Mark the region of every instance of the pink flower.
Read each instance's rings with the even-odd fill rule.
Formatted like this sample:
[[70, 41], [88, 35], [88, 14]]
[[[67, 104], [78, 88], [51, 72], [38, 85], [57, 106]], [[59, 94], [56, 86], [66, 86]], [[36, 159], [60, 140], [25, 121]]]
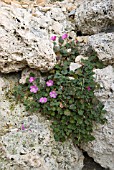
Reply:
[[56, 39], [56, 36], [52, 36], [51, 39], [53, 41], [57, 40]]
[[56, 91], [51, 91], [49, 94], [51, 98], [56, 98], [57, 96], [57, 95]]
[[22, 124], [21, 129], [21, 130], [25, 130], [24, 124]]
[[89, 92], [91, 90], [90, 86], [88, 86], [87, 89]]
[[31, 86], [30, 87], [30, 92], [35, 93], [37, 93], [38, 89], [39, 88], [35, 85]]
[[47, 102], [47, 98], [45, 97], [41, 97], [39, 101], [41, 103], [46, 103]]
[[49, 86], [53, 86], [53, 80], [50, 80], [46, 82], [46, 85]]
[[31, 83], [37, 78], [33, 77], [30, 77], [29, 80], [30, 84]]
[[62, 38], [63, 40], [67, 38], [68, 37], [68, 33], [67, 35], [66, 33], [62, 35]]

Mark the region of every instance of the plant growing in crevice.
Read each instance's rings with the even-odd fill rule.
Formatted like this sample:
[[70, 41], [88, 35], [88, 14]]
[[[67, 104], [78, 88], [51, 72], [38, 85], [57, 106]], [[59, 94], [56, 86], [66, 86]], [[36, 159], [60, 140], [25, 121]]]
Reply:
[[103, 67], [102, 63], [98, 61], [97, 55], [93, 50], [90, 56], [88, 56], [88, 60], [82, 60], [82, 67], [74, 71], [70, 71], [69, 67], [70, 63], [75, 61], [75, 57], [79, 55], [78, 50], [78, 44], [77, 40], [69, 40], [67, 34], [62, 35], [64, 36], [58, 38], [58, 43], [56, 43], [56, 36], [50, 37], [54, 44], [54, 50], [57, 56], [57, 60], [58, 62], [55, 66], [53, 70], [49, 71], [49, 72], [43, 86], [40, 82], [40, 78], [35, 77], [35, 75], [31, 72], [29, 79], [28, 77], [25, 85], [21, 84], [14, 89], [14, 94], [16, 98], [22, 102], [25, 106], [27, 111], [32, 112], [40, 112], [48, 118], [52, 122], [51, 127], [53, 129], [54, 137], [56, 141], [64, 141], [71, 137], [74, 143], [78, 144], [94, 140], [94, 136], [92, 134], [94, 126], [95, 128], [95, 123], [99, 123], [103, 124], [106, 120], [104, 117], [105, 110], [103, 108], [103, 104], [96, 98], [94, 94], [94, 90], [100, 86], [94, 81], [94, 76], [93, 68], [101, 68]]

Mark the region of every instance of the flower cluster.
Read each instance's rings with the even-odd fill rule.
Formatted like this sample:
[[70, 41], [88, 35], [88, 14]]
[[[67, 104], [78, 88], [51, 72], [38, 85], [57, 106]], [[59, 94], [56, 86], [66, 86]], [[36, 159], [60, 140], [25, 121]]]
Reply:
[[[31, 87], [30, 85], [30, 92], [33, 93], [37, 93], [38, 89], [39, 90], [37, 86], [36, 85], [32, 85]], [[54, 90], [50, 92], [49, 95], [51, 98], [56, 98], [57, 96], [57, 94], [55, 90]], [[46, 86], [49, 87], [53, 86], [54, 83], [53, 80], [49, 80], [46, 82]], [[39, 100], [40, 103], [45, 103], [49, 100], [45, 97], [41, 97]], [[30, 83], [34, 82], [36, 79], [35, 77], [30, 77], [29, 80]]]
[[[66, 34], [63, 34], [61, 38], [63, 39], [61, 40], [67, 39], [68, 38], [68, 34], [64, 33]], [[55, 36], [51, 36], [51, 40], [54, 41], [55, 41], [57, 37]]]

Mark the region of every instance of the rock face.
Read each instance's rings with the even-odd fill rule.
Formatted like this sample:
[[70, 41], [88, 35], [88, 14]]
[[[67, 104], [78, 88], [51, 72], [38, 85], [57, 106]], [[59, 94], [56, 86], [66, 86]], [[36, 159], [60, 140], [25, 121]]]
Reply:
[[83, 149], [86, 150], [90, 157], [92, 157], [95, 161], [95, 162], [99, 163], [102, 167], [109, 168], [110, 170], [114, 170], [114, 70], [112, 66], [109, 66], [103, 69], [96, 69], [95, 71], [96, 77], [96, 81], [100, 83], [101, 89], [95, 93], [99, 100], [100, 100], [104, 103], [107, 114], [106, 113], [107, 123], [104, 125], [98, 125], [97, 129], [93, 132], [94, 136], [95, 136], [96, 140], [88, 144], [89, 145], [82, 146]]
[[0, 81], [1, 81], [0, 88], [0, 142], [0, 169], [2, 170], [6, 169], [15, 170], [42, 170], [82, 170], [83, 164], [83, 160], [84, 158], [82, 152], [69, 141], [63, 143], [55, 142], [53, 135], [50, 128], [50, 122], [46, 120], [42, 117], [40, 113], [32, 114], [34, 115], [29, 115], [29, 113], [25, 111], [23, 104], [16, 104], [13, 97], [6, 94], [8, 90], [12, 91], [13, 86], [14, 86], [18, 79], [18, 74], [16, 75], [8, 75], [2, 76], [1, 74]]
[[0, 71], [6, 73], [13, 72], [21, 70], [27, 66], [37, 69], [37, 70], [46, 71], [54, 67], [54, 66], [56, 62], [56, 57], [54, 52], [53, 51], [53, 46], [50, 37], [52, 35], [51, 31], [55, 34], [61, 34], [65, 31], [66, 27], [69, 31], [71, 26], [69, 21], [66, 21], [66, 17], [60, 8], [56, 7], [56, 6], [52, 8], [47, 8], [45, 7], [40, 9], [36, 8], [36, 9], [33, 16], [29, 10], [20, 8], [16, 6], [12, 6], [4, 4], [5, 3], [0, 2], [0, 41], [1, 39], [0, 48]]
[[54, 65], [56, 60], [55, 59], [55, 55], [53, 51], [51, 41], [50, 41], [46, 31], [40, 29], [38, 21], [39, 21], [36, 17], [32, 17], [32, 15], [24, 9], [18, 8], [14, 8], [13, 6], [3, 5], [0, 2], [0, 10], [1, 8], [0, 15], [0, 21], [1, 25], [0, 26], [0, 33], [1, 31], [0, 37], [1, 41], [0, 48], [0, 71], [6, 73], [20, 70], [26, 66], [27, 65], [30, 67], [38, 69], [45, 71], [51, 69]]
[[108, 34], [103, 33], [97, 34], [90, 36], [89, 36], [88, 40], [88, 44], [92, 46], [95, 51], [97, 52], [98, 56], [99, 59], [103, 61], [103, 62], [107, 64], [111, 64], [114, 63], [114, 32], [112, 33], [106, 33]]
[[[6, 73], [17, 72], [23, 68], [22, 77], [19, 82], [24, 83], [32, 68], [37, 76], [41, 76], [39, 70], [43, 72], [52, 69], [56, 63], [56, 57], [53, 51], [53, 46], [49, 36], [65, 33], [68, 31], [71, 37], [75, 37], [75, 24], [76, 26], [76, 30], [85, 35], [91, 35], [89, 36], [78, 37], [78, 41], [84, 45], [83, 52], [80, 54], [84, 55], [90, 44], [98, 55], [99, 59], [103, 61], [106, 65], [111, 64], [103, 69], [99, 69], [95, 70], [95, 75], [96, 81], [100, 83], [101, 89], [95, 92], [96, 96], [104, 103], [107, 112], [106, 117], [108, 121], [105, 125], [98, 125], [97, 129], [94, 130], [93, 135], [95, 136], [96, 140], [87, 144], [82, 146], [83, 149], [88, 152], [89, 156], [90, 156], [103, 167], [114, 170], [114, 70], [112, 66], [114, 63], [114, 35], [113, 31], [114, 27], [113, 25], [114, 21], [114, 4], [113, 0], [78, 0], [75, 2], [72, 0], [66, 0], [62, 2], [58, 2], [48, 6], [42, 7], [36, 7], [34, 11], [31, 14], [31, 8], [27, 9], [24, 9], [20, 6], [12, 4], [12, 6], [0, 2], [0, 72]], [[8, 90], [12, 91], [13, 87], [20, 77], [20, 74], [10, 75], [4, 75], [0, 74], [0, 151], [0, 166], [1, 170], [48, 170], [82, 170], [83, 164], [83, 157], [82, 153], [78, 148], [73, 146], [72, 142], [68, 141], [64, 143], [59, 143], [55, 142], [50, 127], [50, 122], [46, 120], [39, 113], [31, 115], [27, 112], [25, 110], [23, 105], [15, 103], [13, 96], [7, 95]], [[77, 61], [71, 65], [74, 70], [77, 63], [80, 64], [80, 55]], [[74, 17], [75, 23], [68, 21], [68, 17]], [[98, 33], [104, 31], [104, 33]]]
[[81, 0], [80, 2], [79, 0], [79, 5], [76, 9], [75, 17], [76, 27], [77, 25], [77, 30], [82, 32], [83, 34], [87, 34], [89, 35], [101, 32], [102, 31], [106, 30], [111, 26], [109, 25], [113, 25], [114, 21], [114, 4], [113, 0], [86, 0], [88, 1]]

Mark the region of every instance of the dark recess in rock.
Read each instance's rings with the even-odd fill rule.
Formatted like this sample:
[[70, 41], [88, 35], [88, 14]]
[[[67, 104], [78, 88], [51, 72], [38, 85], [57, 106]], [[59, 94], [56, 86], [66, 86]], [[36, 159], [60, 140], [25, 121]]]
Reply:
[[84, 158], [85, 156], [84, 161], [84, 166], [82, 170], [108, 170], [110, 169], [106, 169], [102, 167], [97, 163], [92, 159], [94, 158], [89, 157], [87, 153], [88, 152], [83, 152]]

